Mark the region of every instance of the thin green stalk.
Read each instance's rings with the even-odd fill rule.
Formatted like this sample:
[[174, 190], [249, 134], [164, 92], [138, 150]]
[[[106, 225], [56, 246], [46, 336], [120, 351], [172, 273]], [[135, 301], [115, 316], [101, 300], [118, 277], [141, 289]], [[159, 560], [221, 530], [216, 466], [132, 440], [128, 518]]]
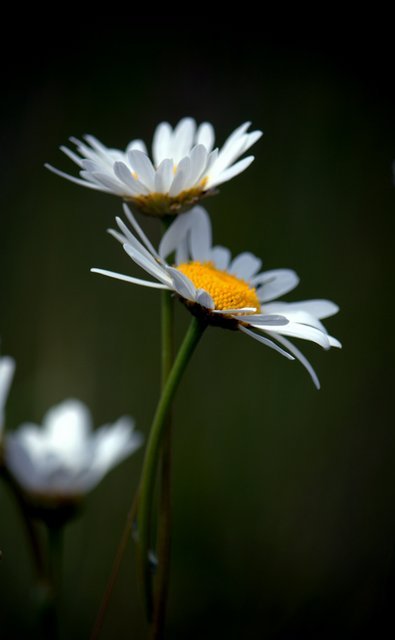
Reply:
[[152, 504], [155, 484], [156, 474], [163, 436], [168, 412], [180, 381], [188, 363], [206, 327], [205, 323], [194, 317], [178, 353], [160, 398], [151, 428], [145, 454], [140, 487], [140, 497], [138, 511], [138, 528], [137, 553], [138, 567], [145, 600], [148, 620], [152, 622], [153, 595], [151, 585], [151, 572], [149, 558]]
[[[165, 423], [161, 459], [159, 506], [157, 550], [157, 572], [154, 585], [153, 622], [151, 633], [153, 639], [160, 638], [163, 632], [169, 587], [170, 562], [171, 550], [171, 473], [172, 451], [172, 424], [171, 407], [169, 407]], [[167, 291], [162, 291], [162, 391], [165, 387], [173, 364], [174, 342], [173, 334], [174, 308], [172, 294]]]
[[12, 476], [4, 467], [2, 470], [2, 474], [7, 483], [8, 486], [14, 497], [19, 510], [30, 546], [37, 579], [40, 584], [45, 583], [45, 570], [43, 553], [37, 529], [29, 514], [28, 506], [19, 487]]
[[131, 507], [129, 511], [123, 533], [118, 546], [111, 573], [94, 626], [91, 636], [91, 640], [97, 640], [101, 631], [109, 604], [119, 573], [123, 557], [127, 547], [132, 531], [137, 509], [138, 497], [138, 491], [134, 497]]
[[62, 581], [63, 542], [63, 524], [51, 523], [47, 523], [48, 541], [48, 554], [49, 564], [48, 571], [51, 588], [51, 598], [48, 604], [48, 609], [46, 617], [46, 622], [48, 637], [55, 640], [59, 634], [59, 604]]

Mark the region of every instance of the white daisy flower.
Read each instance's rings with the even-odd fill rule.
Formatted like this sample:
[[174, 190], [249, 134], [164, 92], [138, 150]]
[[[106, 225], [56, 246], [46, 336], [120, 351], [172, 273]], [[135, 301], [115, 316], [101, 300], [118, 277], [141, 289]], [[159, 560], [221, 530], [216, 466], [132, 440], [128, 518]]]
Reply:
[[[180, 298], [193, 314], [203, 318], [207, 323], [241, 331], [277, 351], [291, 360], [298, 359], [311, 375], [315, 385], [319, 388], [318, 377], [304, 355], [289, 341], [288, 337], [302, 338], [316, 343], [325, 349], [341, 346], [338, 340], [329, 335], [320, 320], [337, 313], [338, 307], [331, 301], [319, 299], [288, 303], [276, 299], [292, 290], [300, 282], [294, 270], [280, 269], [260, 272], [261, 260], [249, 252], [241, 253], [232, 260], [229, 249], [221, 246], [212, 246], [211, 222], [207, 213], [202, 207], [197, 207], [174, 221], [162, 238], [157, 252], [125, 204], [124, 211], [134, 230], [132, 233], [120, 218], [116, 218], [119, 231], [110, 230], [111, 234], [122, 243], [125, 251], [133, 260], [157, 281], [149, 281], [101, 269], [92, 269], [92, 271], [125, 281], [149, 287], [171, 290]], [[165, 258], [175, 255], [174, 267], [167, 263]]]
[[174, 129], [166, 122], [160, 123], [155, 131], [152, 144], [152, 161], [143, 140], [132, 140], [124, 151], [107, 147], [91, 135], [84, 136], [85, 143], [71, 137], [78, 153], [62, 146], [61, 150], [80, 167], [80, 179], [65, 173], [47, 164], [46, 167], [55, 173], [76, 183], [90, 188], [119, 196], [130, 202], [142, 212], [151, 215], [160, 216], [179, 213], [189, 208], [201, 198], [212, 193], [215, 187], [229, 180], [246, 169], [255, 157], [251, 156], [238, 160], [262, 135], [261, 131], [246, 132], [251, 123], [247, 122], [240, 126], [230, 135], [221, 149], [214, 148], [215, 138], [214, 127], [207, 121], [198, 126], [193, 118], [183, 118]]
[[142, 444], [142, 436], [134, 430], [134, 424], [130, 417], [122, 417], [113, 424], [105, 425], [93, 432], [90, 412], [84, 404], [74, 399], [69, 399], [49, 410], [44, 418], [42, 427], [29, 423], [23, 424], [18, 430], [8, 433], [5, 439], [5, 461], [8, 468], [22, 488], [29, 494], [37, 498], [76, 499], [95, 487], [108, 471], [136, 450]]
[[5, 419], [5, 406], [14, 373], [15, 369], [15, 362], [13, 358], [6, 356], [2, 356], [4, 357], [0, 357], [0, 440], [3, 431]]

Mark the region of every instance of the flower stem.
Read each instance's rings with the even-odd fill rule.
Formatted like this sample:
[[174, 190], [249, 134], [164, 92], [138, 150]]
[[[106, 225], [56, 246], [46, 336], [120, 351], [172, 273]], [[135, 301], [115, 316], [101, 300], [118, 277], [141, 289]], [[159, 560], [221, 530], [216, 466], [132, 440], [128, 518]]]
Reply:
[[[164, 625], [169, 586], [171, 546], [171, 494], [172, 426], [171, 405], [169, 407], [165, 423], [161, 458], [160, 485], [158, 526], [157, 555], [158, 568], [155, 582], [153, 611], [153, 625], [151, 631], [153, 639], [160, 638]], [[171, 292], [162, 291], [162, 390], [164, 390], [173, 364], [174, 340], [173, 334], [174, 306]]]
[[153, 421], [146, 449], [140, 485], [140, 495], [138, 511], [138, 528], [137, 551], [138, 566], [146, 607], [148, 621], [152, 621], [153, 598], [151, 580], [151, 571], [149, 559], [150, 543], [151, 518], [152, 506], [158, 460], [168, 412], [180, 381], [188, 363], [207, 325], [199, 319], [194, 317], [178, 353], [161, 395]]
[[91, 636], [91, 640], [97, 640], [101, 631], [109, 604], [118, 576], [124, 554], [131, 535], [137, 509], [138, 497], [138, 491], [134, 497], [131, 507], [129, 511], [124, 529], [118, 546], [111, 573], [94, 626]]
[[48, 571], [51, 588], [51, 597], [48, 608], [46, 624], [49, 638], [57, 639], [59, 632], [59, 603], [62, 581], [63, 539], [63, 524], [51, 522], [47, 522], [49, 566]]

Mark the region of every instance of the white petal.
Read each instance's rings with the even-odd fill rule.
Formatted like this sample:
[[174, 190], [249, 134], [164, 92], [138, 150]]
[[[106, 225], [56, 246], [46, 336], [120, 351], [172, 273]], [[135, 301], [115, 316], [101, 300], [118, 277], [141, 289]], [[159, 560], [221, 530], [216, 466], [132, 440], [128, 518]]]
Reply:
[[171, 157], [176, 164], [180, 162], [185, 156], [189, 155], [192, 147], [195, 134], [196, 124], [194, 119], [190, 118], [183, 118], [177, 125], [173, 132], [172, 149], [172, 153]]
[[115, 194], [123, 196], [128, 195], [135, 195], [132, 193], [130, 194], [127, 186], [116, 179], [108, 175], [103, 173], [96, 172], [92, 174], [92, 175], [96, 180], [110, 191]]
[[134, 251], [139, 253], [146, 257], [147, 259], [152, 261], [153, 257], [151, 252], [134, 236], [122, 220], [118, 217], [116, 217], [116, 221], [126, 241], [122, 244], [127, 244], [133, 247]]
[[328, 335], [328, 339], [331, 347], [342, 348], [342, 346], [341, 342], [332, 336]]
[[138, 150], [132, 150], [128, 152], [128, 159], [131, 166], [137, 175], [139, 181], [143, 183], [150, 191], [154, 191], [155, 187], [155, 170], [150, 159], [146, 154]]
[[114, 172], [117, 178], [128, 187], [129, 192], [133, 195], [138, 196], [142, 194], [141, 186], [131, 172], [130, 168], [124, 163], [120, 162], [114, 162]]
[[245, 280], [249, 281], [254, 275], [261, 267], [262, 261], [250, 252], [243, 252], [236, 257], [232, 262], [229, 268], [229, 272], [234, 275]]
[[113, 467], [124, 459], [137, 449], [142, 443], [143, 439], [141, 434], [134, 431], [134, 423], [132, 419], [127, 417], [122, 417], [112, 425], [101, 427], [94, 432], [94, 446], [92, 466], [92, 470], [95, 476], [95, 484], [97, 484], [98, 480]]
[[124, 213], [136, 232], [140, 237], [142, 241], [150, 252], [156, 259], [160, 261], [160, 258], [158, 253], [138, 223], [128, 206], [124, 202], [123, 207]]
[[61, 145], [60, 150], [79, 166], [82, 167], [83, 160], [75, 153], [66, 147]]
[[211, 187], [211, 188], [230, 180], [237, 175], [244, 171], [254, 160], [254, 156], [248, 156], [235, 164], [217, 174], [213, 172], [213, 176], [209, 176], [207, 184], [207, 188]]
[[314, 327], [294, 322], [289, 322], [287, 325], [278, 327], [270, 327], [270, 332], [282, 334], [307, 340], [314, 342], [325, 349], [330, 349], [330, 343], [327, 334]]
[[192, 259], [202, 262], [209, 260], [212, 241], [212, 235], [210, 218], [205, 210], [201, 207], [195, 207], [190, 218], [191, 223], [189, 240], [190, 246], [190, 251]]
[[293, 356], [292, 356], [282, 349], [276, 344], [267, 338], [256, 332], [250, 330], [240, 324], [239, 328], [242, 332], [255, 339], [265, 345], [275, 350], [285, 357], [290, 360], [294, 360]]
[[320, 319], [324, 319], [333, 315], [339, 311], [339, 307], [331, 301], [323, 299], [315, 299], [289, 303], [287, 302], [272, 302], [264, 309], [270, 309], [270, 313], [272, 311], [277, 312], [297, 310], [304, 311]]
[[165, 122], [161, 122], [157, 127], [154, 134], [152, 146], [152, 154], [155, 166], [158, 167], [161, 162], [165, 159], [172, 159], [172, 152], [170, 145], [172, 138], [172, 129], [169, 123]]
[[163, 284], [156, 282], [147, 281], [111, 271], [97, 268], [92, 268], [90, 271], [93, 273], [97, 273], [103, 275], [116, 279], [127, 282], [144, 286], [149, 288], [153, 288], [167, 290], [170, 288]]
[[259, 130], [256, 130], [256, 131], [246, 134], [246, 139], [245, 146], [243, 150], [243, 154], [244, 153], [260, 139], [263, 134], [263, 132]]
[[199, 180], [201, 176], [204, 169], [206, 168], [208, 156], [206, 148], [202, 145], [197, 145], [192, 151], [190, 155], [190, 160], [191, 164], [190, 168], [190, 172], [188, 180], [189, 184], [189, 188], [192, 188]]
[[245, 143], [245, 138], [239, 138], [230, 145], [226, 145], [221, 149], [215, 162], [212, 166], [209, 172], [209, 183], [213, 184], [219, 175], [232, 165], [233, 162], [242, 154]]
[[275, 339], [288, 349], [301, 363], [306, 369], [311, 377], [316, 388], [320, 390], [320, 383], [318, 377], [313, 368], [307, 359], [300, 351], [295, 345], [285, 338], [281, 336], [276, 335]]
[[284, 326], [288, 324], [289, 320], [285, 317], [281, 315], [275, 314], [268, 314], [256, 314], [248, 316], [242, 316], [241, 320], [250, 324], [255, 327], [263, 328], [273, 326]]
[[43, 424], [44, 434], [40, 435], [46, 439], [46, 443], [49, 448], [52, 455], [56, 455], [69, 466], [73, 467], [80, 464], [81, 458], [85, 456], [85, 451], [92, 429], [91, 416], [87, 407], [82, 403], [76, 400], [71, 399], [65, 401], [49, 410], [44, 417]]
[[6, 356], [0, 358], [0, 436], [3, 427], [5, 418], [4, 414], [5, 410], [5, 406], [14, 374], [15, 370], [15, 360], [10, 357]]
[[176, 290], [179, 295], [188, 300], [194, 301], [195, 299], [196, 289], [194, 285], [187, 276], [186, 276], [180, 271], [172, 267], [168, 267], [167, 270], [173, 280], [175, 290]]
[[257, 293], [261, 302], [267, 302], [287, 293], [297, 286], [299, 279], [297, 275], [293, 270], [285, 269], [277, 269], [264, 272], [255, 276], [251, 280], [251, 284], [255, 287], [259, 287]]
[[189, 178], [190, 170], [190, 161], [189, 157], [184, 157], [179, 164], [171, 186], [169, 192], [170, 197], [175, 197], [185, 189], [190, 187], [187, 183]]
[[35, 466], [29, 454], [24, 445], [20, 440], [19, 436], [20, 428], [17, 432], [12, 432], [7, 435], [5, 446], [5, 456], [7, 467], [18, 482], [24, 489], [28, 491], [32, 489], [38, 488], [39, 482], [39, 473], [40, 469]]
[[195, 299], [197, 303], [206, 308], [212, 310], [214, 310], [215, 306], [215, 304], [209, 293], [202, 289], [197, 289], [196, 292]]
[[220, 246], [216, 246], [211, 249], [209, 255], [208, 260], [213, 262], [218, 270], [228, 270], [231, 257], [231, 253], [229, 249], [225, 247]]
[[151, 275], [167, 286], [171, 286], [172, 282], [167, 273], [167, 270], [157, 263], [152, 256], [144, 256], [141, 252], [136, 250], [131, 244], [125, 243], [123, 247], [125, 251], [140, 267], [146, 271]]
[[160, 164], [156, 172], [155, 179], [155, 192], [160, 193], [168, 193], [169, 190], [174, 177], [173, 166], [173, 161], [169, 159], [164, 159]]
[[191, 225], [191, 218], [196, 208], [194, 208], [189, 212], [178, 216], [165, 233], [162, 238], [159, 247], [159, 255], [164, 259], [176, 250], [179, 245], [186, 237]]
[[53, 173], [59, 176], [77, 184], [86, 187], [96, 190], [107, 192], [112, 192], [112, 189], [110, 189], [101, 184], [99, 185], [95, 183], [89, 182], [85, 180], [77, 178], [53, 167], [47, 163], [45, 163], [45, 167]]
[[137, 150], [142, 152], [146, 155], [148, 155], [147, 147], [146, 146], [143, 140], [139, 139], [138, 139], [131, 141], [128, 145], [126, 149], [126, 155], [127, 155], [129, 151]]
[[195, 140], [197, 145], [204, 145], [204, 146], [209, 154], [213, 148], [215, 137], [214, 129], [212, 125], [208, 122], [204, 122], [199, 126], [197, 131]]
[[[276, 312], [280, 313], [289, 319], [289, 321], [314, 327], [324, 333], [328, 333], [326, 329], [319, 319], [307, 312], [299, 309], [297, 307], [290, 310], [284, 307], [279, 309], [277, 307]], [[274, 312], [273, 306], [270, 304], [264, 306], [264, 311], [270, 313]]]

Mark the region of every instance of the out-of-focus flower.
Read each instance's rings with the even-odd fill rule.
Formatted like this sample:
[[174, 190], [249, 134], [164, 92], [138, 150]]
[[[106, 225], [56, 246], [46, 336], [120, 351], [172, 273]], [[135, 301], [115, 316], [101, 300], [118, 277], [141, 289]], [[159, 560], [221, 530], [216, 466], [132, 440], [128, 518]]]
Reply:
[[5, 418], [5, 406], [15, 369], [15, 363], [14, 359], [8, 356], [0, 357], [0, 440], [4, 426]]
[[145, 144], [142, 140], [132, 140], [124, 151], [107, 147], [91, 135], [84, 136], [85, 143], [71, 137], [78, 153], [62, 146], [61, 150], [80, 167], [80, 179], [65, 173], [47, 164], [46, 167], [57, 174], [79, 184], [90, 188], [119, 196], [132, 203], [135, 208], [148, 215], [160, 216], [179, 213], [189, 208], [203, 197], [212, 193], [214, 188], [232, 178], [246, 169], [253, 160], [253, 155], [238, 160], [262, 135], [261, 131], [246, 132], [251, 123], [245, 123], [236, 129], [228, 138], [221, 149], [214, 148], [215, 136], [213, 126], [206, 122], [197, 127], [195, 120], [191, 118], [183, 118], [174, 129], [166, 122], [159, 123], [153, 138], [151, 160]]
[[[211, 222], [204, 208], [197, 207], [174, 221], [162, 238], [158, 252], [152, 245], [125, 204], [125, 213], [136, 233], [131, 232], [120, 218], [116, 219], [120, 231], [110, 231], [115, 238], [121, 242], [127, 254], [157, 281], [149, 281], [101, 269], [92, 269], [92, 271], [125, 281], [149, 287], [171, 290], [179, 297], [194, 315], [199, 316], [211, 324], [241, 331], [279, 352], [291, 360], [297, 358], [309, 372], [316, 386], [319, 387], [318, 379], [312, 367], [303, 354], [288, 340], [287, 336], [305, 339], [316, 343], [325, 349], [341, 346], [338, 340], [328, 334], [320, 320], [336, 313], [339, 309], [333, 302], [320, 299], [289, 303], [275, 300], [293, 289], [300, 281], [294, 270], [280, 269], [260, 272], [261, 260], [249, 252], [242, 253], [231, 260], [230, 250], [221, 246], [212, 246]], [[166, 258], [175, 253], [175, 266], [168, 265]]]
[[5, 462], [8, 469], [25, 492], [39, 499], [77, 499], [96, 486], [107, 472], [136, 450], [142, 444], [142, 436], [134, 430], [134, 423], [130, 417], [122, 417], [113, 424], [103, 426], [93, 432], [90, 412], [84, 404], [74, 399], [69, 399], [49, 410], [44, 418], [42, 427], [29, 423], [21, 425], [16, 431], [8, 433], [5, 439]]

